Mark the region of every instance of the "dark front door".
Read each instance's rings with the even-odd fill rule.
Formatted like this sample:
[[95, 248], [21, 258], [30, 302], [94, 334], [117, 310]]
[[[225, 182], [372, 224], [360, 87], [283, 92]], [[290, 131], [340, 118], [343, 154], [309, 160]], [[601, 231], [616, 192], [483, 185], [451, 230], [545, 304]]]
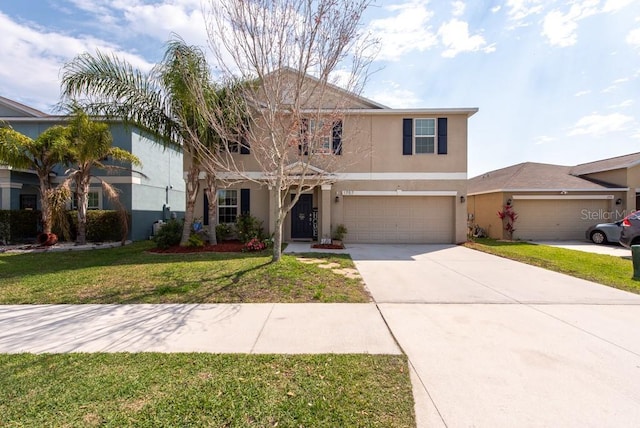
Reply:
[[[312, 215], [313, 211], [313, 200], [311, 194], [301, 194], [298, 201], [291, 210], [291, 239], [311, 239], [313, 236], [313, 219]], [[296, 195], [292, 195], [293, 198]]]

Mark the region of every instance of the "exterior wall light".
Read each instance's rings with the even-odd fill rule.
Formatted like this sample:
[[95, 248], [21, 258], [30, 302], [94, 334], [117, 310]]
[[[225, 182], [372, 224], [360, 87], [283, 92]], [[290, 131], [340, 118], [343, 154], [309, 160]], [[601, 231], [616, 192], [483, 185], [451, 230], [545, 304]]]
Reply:
[[463, 195], [461, 195], [460, 198], [460, 203], [464, 203], [466, 201], [466, 197]]
[[623, 199], [620, 198], [616, 199], [615, 203], [616, 205], [620, 205], [622, 204], [622, 200]]

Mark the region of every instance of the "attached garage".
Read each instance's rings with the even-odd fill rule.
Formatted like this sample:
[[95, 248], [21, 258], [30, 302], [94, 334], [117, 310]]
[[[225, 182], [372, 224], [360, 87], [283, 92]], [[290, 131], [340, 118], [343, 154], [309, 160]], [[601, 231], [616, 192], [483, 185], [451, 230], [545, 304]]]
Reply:
[[345, 240], [351, 243], [453, 243], [455, 239], [455, 197], [444, 191], [442, 196], [427, 196], [345, 195], [343, 209], [344, 223], [348, 230]]
[[602, 194], [601, 196], [585, 196], [584, 199], [577, 198], [537, 199], [521, 199], [514, 195], [513, 207], [518, 216], [515, 226], [514, 238], [525, 240], [564, 240], [585, 239], [585, 231], [591, 226], [598, 223], [607, 221], [605, 213], [610, 212], [611, 197]]

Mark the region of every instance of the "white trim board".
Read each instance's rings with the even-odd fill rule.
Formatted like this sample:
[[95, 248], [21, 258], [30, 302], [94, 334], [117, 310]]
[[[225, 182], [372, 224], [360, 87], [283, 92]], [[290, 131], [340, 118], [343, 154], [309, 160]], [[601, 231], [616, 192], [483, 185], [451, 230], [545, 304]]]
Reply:
[[457, 191], [413, 191], [393, 190], [389, 191], [379, 190], [343, 190], [341, 193], [343, 197], [348, 196], [420, 196], [441, 196], [450, 197], [459, 195]]
[[524, 192], [562, 192], [560, 191], [569, 192], [610, 192], [627, 191], [630, 189], [628, 188], [612, 188], [590, 189], [538, 189], [534, 188], [502, 189], [497, 189], [485, 191], [475, 192], [469, 192], [468, 196], [472, 196], [488, 194], [493, 193], [501, 193]]
[[[317, 176], [325, 180], [346, 181], [385, 181], [408, 180], [467, 180], [467, 172], [436, 172], [430, 173], [418, 172], [414, 173], [408, 172], [384, 172], [378, 173], [373, 172], [369, 173], [337, 173], [333, 174], [329, 173]], [[221, 173], [219, 178], [226, 179], [254, 179], [258, 180], [262, 179], [273, 178], [273, 175], [268, 175], [262, 172], [248, 171], [240, 174], [226, 173]], [[198, 179], [206, 179], [206, 173], [201, 172]], [[306, 176], [312, 182], [315, 177], [312, 173]], [[299, 178], [299, 176], [291, 176], [294, 178]], [[186, 172], [184, 176], [186, 179]]]
[[513, 195], [512, 198], [514, 200], [613, 200], [615, 195]]

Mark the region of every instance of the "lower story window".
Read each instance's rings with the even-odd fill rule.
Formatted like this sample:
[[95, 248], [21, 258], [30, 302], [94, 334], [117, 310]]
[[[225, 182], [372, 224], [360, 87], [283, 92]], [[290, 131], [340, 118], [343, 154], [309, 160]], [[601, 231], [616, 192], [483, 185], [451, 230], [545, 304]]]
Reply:
[[36, 205], [36, 195], [20, 195], [20, 209], [23, 210], [34, 210], [37, 208]]
[[235, 223], [238, 212], [238, 190], [225, 189], [223, 190], [218, 190], [218, 224], [229, 223]]
[[[100, 210], [100, 197], [98, 191], [91, 191], [87, 193], [88, 206], [88, 210]], [[77, 210], [78, 206], [78, 194], [74, 192], [74, 196], [71, 209]]]

